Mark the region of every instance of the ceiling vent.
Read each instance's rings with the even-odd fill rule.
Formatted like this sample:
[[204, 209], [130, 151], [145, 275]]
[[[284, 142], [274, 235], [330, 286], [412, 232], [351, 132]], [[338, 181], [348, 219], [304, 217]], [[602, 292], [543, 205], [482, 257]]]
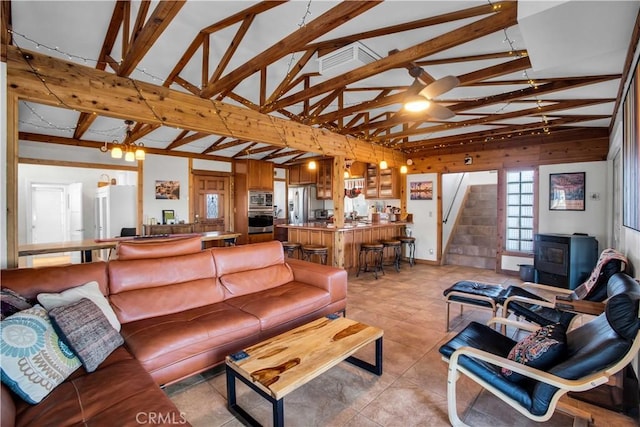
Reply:
[[347, 66], [352, 69], [365, 65], [380, 59], [381, 57], [360, 42], [355, 42], [351, 44], [323, 56], [319, 60], [319, 71], [321, 75], [323, 75], [335, 69]]

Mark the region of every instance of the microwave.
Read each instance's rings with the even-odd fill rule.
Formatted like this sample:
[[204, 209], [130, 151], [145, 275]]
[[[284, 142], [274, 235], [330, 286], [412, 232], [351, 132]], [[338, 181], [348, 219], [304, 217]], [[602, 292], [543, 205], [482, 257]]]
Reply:
[[273, 210], [273, 192], [265, 191], [249, 191], [249, 210]]

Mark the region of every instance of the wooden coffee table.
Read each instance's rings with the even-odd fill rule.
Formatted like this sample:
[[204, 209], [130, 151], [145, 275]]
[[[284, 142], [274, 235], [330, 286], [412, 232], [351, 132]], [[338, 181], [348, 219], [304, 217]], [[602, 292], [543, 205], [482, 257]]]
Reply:
[[[283, 426], [284, 422], [283, 398], [288, 394], [342, 361], [346, 361], [377, 375], [382, 375], [382, 354], [383, 330], [347, 318], [331, 315], [314, 321], [245, 349], [245, 357], [237, 360], [236, 353], [226, 357], [226, 372], [228, 407], [231, 412], [251, 425], [261, 425], [236, 403], [236, 377], [271, 403], [273, 407], [273, 425], [277, 427]], [[375, 341], [375, 365], [352, 356], [357, 350]]]

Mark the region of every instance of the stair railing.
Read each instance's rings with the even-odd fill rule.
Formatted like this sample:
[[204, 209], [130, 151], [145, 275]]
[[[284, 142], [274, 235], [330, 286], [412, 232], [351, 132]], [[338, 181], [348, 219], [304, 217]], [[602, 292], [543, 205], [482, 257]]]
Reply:
[[467, 172], [463, 172], [458, 182], [454, 195], [448, 208], [445, 217], [443, 221], [444, 224], [446, 224], [448, 220], [453, 206], [455, 202], [466, 173]]

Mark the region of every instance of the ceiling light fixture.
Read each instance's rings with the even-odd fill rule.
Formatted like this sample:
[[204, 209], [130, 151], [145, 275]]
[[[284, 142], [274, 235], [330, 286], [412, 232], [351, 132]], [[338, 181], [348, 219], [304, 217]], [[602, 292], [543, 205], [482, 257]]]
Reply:
[[[145, 160], [144, 144], [140, 142], [131, 141], [131, 136], [134, 122], [130, 120], [125, 120], [126, 130], [126, 134], [122, 142], [120, 142], [114, 139], [111, 143], [111, 157], [117, 159], [124, 157], [125, 161], [129, 162], [133, 162], [136, 160]], [[110, 149], [106, 141], [102, 147], [101, 146], [99, 151], [106, 152]]]
[[400, 168], [400, 173], [402, 174], [406, 174], [408, 170], [407, 166], [406, 165], [402, 165]]
[[313, 160], [311, 160], [308, 164], [308, 169], [311, 170], [316, 170], [316, 162]]
[[382, 160], [379, 165], [380, 169], [383, 170], [387, 169], [388, 168], [388, 164], [387, 164], [386, 160]]

